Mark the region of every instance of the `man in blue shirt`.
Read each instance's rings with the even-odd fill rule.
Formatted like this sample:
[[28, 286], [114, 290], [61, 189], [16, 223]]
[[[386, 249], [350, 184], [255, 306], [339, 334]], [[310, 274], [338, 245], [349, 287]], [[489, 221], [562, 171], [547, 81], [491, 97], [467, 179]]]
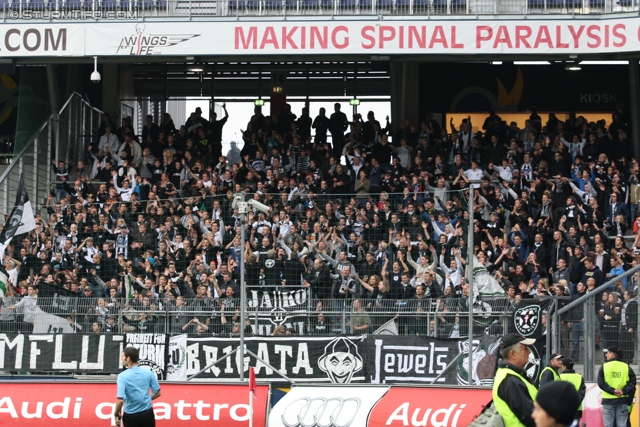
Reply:
[[[128, 369], [118, 375], [117, 382], [117, 398], [114, 416], [117, 427], [119, 427], [123, 421], [125, 427], [155, 427], [155, 420], [151, 402], [161, 395], [160, 387], [156, 378], [152, 371], [138, 367], [139, 354], [138, 349], [134, 347], [126, 347], [123, 352], [121, 358], [122, 365]], [[152, 392], [152, 395], [149, 394], [149, 388]], [[122, 410], [124, 405], [124, 413]]]

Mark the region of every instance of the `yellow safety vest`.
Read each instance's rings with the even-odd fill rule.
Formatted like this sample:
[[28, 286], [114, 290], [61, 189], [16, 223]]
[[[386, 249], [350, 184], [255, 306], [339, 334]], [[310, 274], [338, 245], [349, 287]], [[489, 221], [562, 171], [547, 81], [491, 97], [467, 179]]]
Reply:
[[540, 382], [545, 371], [549, 370], [553, 373], [554, 381], [556, 381], [560, 380], [560, 378], [556, 370], [549, 366], [546, 366], [541, 372], [538, 381]]
[[[576, 373], [561, 373], [560, 376], [560, 380], [569, 382], [570, 383], [575, 387], [576, 391], [579, 391], [583, 378], [580, 374]], [[581, 411], [583, 407], [582, 402], [577, 410]]]
[[[629, 366], [624, 362], [617, 360], [612, 360], [604, 363], [602, 367], [604, 375], [604, 380], [606, 384], [615, 389], [622, 389], [629, 383]], [[620, 399], [628, 397], [627, 395], [619, 396], [607, 393], [603, 389], [602, 394], [602, 398], [611, 399]]]
[[505, 401], [498, 396], [498, 391], [501, 384], [507, 377], [509, 375], [517, 376], [526, 386], [532, 401], [535, 401], [538, 391], [534, 385], [520, 374], [509, 368], [499, 368], [495, 375], [492, 394], [494, 403], [497, 411], [503, 418], [505, 426], [512, 427], [524, 427], [524, 424], [520, 421], [509, 407]]

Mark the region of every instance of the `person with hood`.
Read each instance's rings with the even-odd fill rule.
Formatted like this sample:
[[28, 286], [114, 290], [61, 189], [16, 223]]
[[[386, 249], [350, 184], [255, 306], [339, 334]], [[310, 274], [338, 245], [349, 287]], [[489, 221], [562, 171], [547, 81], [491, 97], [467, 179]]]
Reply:
[[239, 148], [238, 149], [237, 144], [235, 141], [231, 141], [230, 144], [230, 148], [226, 156], [228, 164], [232, 165], [235, 164], [240, 164], [242, 161], [241, 152]]
[[624, 354], [627, 354], [627, 361], [632, 362], [634, 351], [634, 336], [637, 332], [638, 308], [637, 296], [633, 291], [627, 290], [624, 293], [624, 303], [621, 312], [621, 316], [619, 342]]

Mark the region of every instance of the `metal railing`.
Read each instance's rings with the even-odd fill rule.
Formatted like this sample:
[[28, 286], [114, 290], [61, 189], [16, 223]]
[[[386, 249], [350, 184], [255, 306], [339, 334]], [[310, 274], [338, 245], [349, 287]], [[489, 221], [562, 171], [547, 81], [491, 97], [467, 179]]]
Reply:
[[[632, 280], [635, 273], [640, 271], [640, 264], [613, 278], [561, 308], [553, 316], [552, 323], [547, 325], [547, 334], [551, 336], [553, 352], [561, 353], [567, 357], [571, 357], [575, 363], [583, 365], [585, 379], [592, 382], [595, 378], [596, 368], [604, 362], [604, 350], [609, 346], [619, 346], [624, 352], [623, 359], [631, 363], [640, 363], [638, 348], [640, 337], [637, 326], [640, 322], [640, 310], [637, 310], [637, 299], [634, 299], [635, 307], [625, 308], [625, 300], [624, 295], [628, 289], [633, 289]], [[611, 293], [616, 294], [615, 302], [606, 304], [602, 297], [606, 292], [607, 298]], [[628, 314], [633, 312], [635, 317], [629, 318]]]
[[83, 149], [86, 145], [87, 140], [91, 141], [96, 135], [100, 122], [102, 112], [88, 104], [78, 93], [74, 92], [63, 105], [57, 115], [50, 115], [25, 145], [21, 152], [14, 157], [11, 163], [0, 177], [0, 188], [2, 192], [1, 211], [8, 213], [13, 206], [19, 181], [20, 173], [24, 175], [24, 181], [33, 204], [38, 205], [42, 204], [48, 193], [51, 181], [55, 178], [52, 167], [52, 160], [65, 161], [77, 161], [83, 159]]
[[418, 15], [445, 14], [454, 15], [511, 14], [518, 15], [563, 14], [570, 15], [638, 12], [639, 1], [635, 0], [48, 0], [13, 0], [4, 2], [0, 11], [2, 20], [11, 20], [25, 17], [31, 20], [75, 20], [85, 18], [101, 20], [143, 19], [151, 16], [164, 17], [185, 16], [195, 17], [277, 15], [281, 16], [294, 15]]
[[[280, 334], [309, 335], [370, 334], [376, 332], [389, 335], [425, 335], [442, 338], [467, 337], [468, 331], [466, 299], [460, 298], [431, 298], [399, 300], [394, 299], [381, 303], [369, 296], [347, 300], [337, 299], [324, 299], [324, 305], [311, 297], [307, 289], [301, 290], [295, 296], [285, 292], [272, 292], [269, 297], [247, 298], [246, 323], [256, 336], [270, 336]], [[173, 334], [188, 333], [197, 333], [200, 326], [209, 334], [222, 336], [230, 334], [239, 321], [239, 299], [229, 299], [195, 298], [176, 303], [175, 299], [140, 297], [126, 301], [121, 298], [50, 297], [38, 298], [38, 307], [46, 313], [65, 319], [77, 333], [90, 332], [94, 323], [99, 323], [102, 332], [109, 325], [114, 333], [141, 331], [139, 321], [144, 321], [144, 330], [148, 332]], [[508, 330], [513, 307], [507, 298], [491, 298], [474, 305], [473, 334], [501, 334]], [[23, 321], [21, 309], [9, 310], [5, 307], [15, 304], [16, 300], [5, 300], [0, 307], [0, 332], [32, 332], [32, 325]], [[355, 299], [361, 304], [361, 312], [354, 308]], [[47, 326], [37, 330], [46, 332]], [[46, 321], [51, 323], [51, 318], [47, 316]]]

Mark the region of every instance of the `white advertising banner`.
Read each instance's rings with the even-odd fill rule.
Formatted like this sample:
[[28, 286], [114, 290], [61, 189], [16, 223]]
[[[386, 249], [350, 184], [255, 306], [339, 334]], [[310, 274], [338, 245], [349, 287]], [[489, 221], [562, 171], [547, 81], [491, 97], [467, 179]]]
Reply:
[[217, 22], [178, 24], [161, 23], [92, 25], [86, 29], [86, 55], [211, 55], [374, 54], [378, 55], [409, 54], [563, 54], [609, 53], [640, 50], [639, 30], [640, 18], [580, 21], [576, 20], [450, 21], [354, 21]]
[[84, 24], [2, 25], [0, 31], [0, 55], [4, 57], [69, 56], [120, 56], [251, 55], [270, 55], [373, 54], [377, 55], [412, 54], [521, 54], [590, 54], [640, 51], [640, 17], [627, 18], [582, 20], [575, 19], [439, 21], [435, 20], [409, 21], [292, 21], [276, 22], [272, 21], [246, 22], [231, 21], [219, 22], [111, 22]]
[[268, 426], [273, 427], [325, 426], [366, 427], [369, 415], [373, 407], [388, 391], [390, 387], [306, 387], [293, 387], [270, 411]]
[[6, 23], [0, 26], [0, 57], [56, 57], [83, 56], [85, 52], [85, 24], [27, 24], [15, 25]]

